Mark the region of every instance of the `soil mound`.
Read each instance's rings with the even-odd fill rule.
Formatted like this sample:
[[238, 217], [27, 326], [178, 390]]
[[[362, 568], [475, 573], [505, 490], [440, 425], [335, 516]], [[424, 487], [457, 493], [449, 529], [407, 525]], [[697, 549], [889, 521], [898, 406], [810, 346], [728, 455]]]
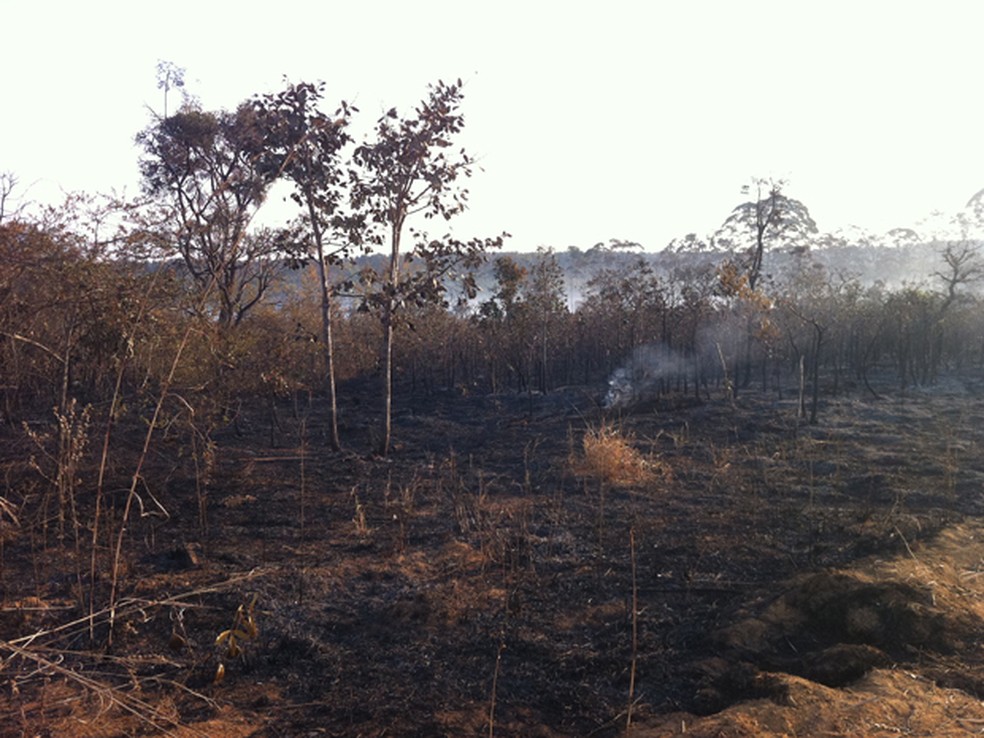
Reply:
[[905, 659], [915, 653], [931, 652], [944, 655], [963, 652], [984, 629], [982, 622], [970, 608], [952, 609], [937, 601], [935, 590], [940, 584], [916, 584], [896, 579], [880, 580], [863, 571], [826, 571], [802, 578], [757, 616], [748, 618], [722, 631], [719, 636], [723, 645], [740, 653], [744, 658], [769, 668], [776, 668], [802, 675], [831, 686], [840, 686], [860, 677], [867, 668]]
[[918, 736], [938, 738], [952, 738], [979, 735], [984, 724], [984, 709], [980, 701], [958, 690], [941, 688], [932, 681], [912, 672], [875, 670], [848, 689], [836, 689], [790, 675], [772, 675], [773, 679], [785, 686], [786, 701], [781, 706], [771, 699], [759, 699], [734, 706], [714, 715], [698, 718], [684, 712], [666, 715], [644, 725], [636, 725], [629, 734], [634, 738], [660, 738], [683, 735], [693, 738], [785, 738], [791, 736]]
[[736, 612], [736, 622], [715, 634], [723, 655], [698, 667], [706, 676], [694, 706], [703, 713], [718, 712], [703, 719], [680, 712], [634, 732], [635, 736], [689, 735], [768, 736], [791, 735], [886, 735], [904, 727], [905, 735], [978, 735], [984, 726], [984, 616], [984, 526], [975, 521], [948, 528], [930, 542], [893, 560], [870, 558], [849, 569], [823, 571], [794, 579], [778, 597], [760, 599]]

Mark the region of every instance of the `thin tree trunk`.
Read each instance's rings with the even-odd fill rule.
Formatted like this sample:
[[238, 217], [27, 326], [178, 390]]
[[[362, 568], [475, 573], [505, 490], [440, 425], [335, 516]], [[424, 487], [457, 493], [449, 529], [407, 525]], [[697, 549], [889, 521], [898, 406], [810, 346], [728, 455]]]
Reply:
[[392, 436], [393, 350], [394, 331], [393, 322], [395, 306], [394, 298], [399, 274], [400, 243], [402, 227], [402, 218], [398, 218], [392, 225], [391, 238], [391, 252], [385, 288], [387, 291], [383, 311], [383, 388], [384, 408], [383, 432], [378, 451], [383, 457], [389, 454]]
[[330, 445], [333, 451], [341, 450], [341, 445], [338, 424], [338, 411], [334, 356], [332, 306], [332, 298], [327, 266], [324, 261], [324, 253], [319, 253], [321, 293], [322, 331], [327, 374], [326, 381], [329, 395], [330, 415]]
[[799, 405], [798, 417], [802, 418], [805, 417], [805, 355], [801, 353], [799, 359]]
[[542, 370], [541, 373], [541, 393], [546, 396], [547, 390], [547, 373], [548, 351], [548, 324], [547, 315], [545, 311], [543, 322], [543, 329], [541, 351]]
[[321, 319], [322, 342], [326, 365], [326, 382], [329, 396], [330, 412], [330, 447], [335, 451], [340, 450], [341, 446], [338, 428], [337, 398], [335, 376], [332, 318], [332, 292], [324, 250], [321, 228], [318, 222], [311, 194], [306, 193], [311, 224], [316, 246], [321, 302]]
[[813, 382], [811, 405], [810, 424], [816, 424], [818, 420], [819, 382], [819, 368], [821, 352], [824, 334], [824, 329], [814, 322], [815, 336], [815, 342], [812, 373], [812, 384]]
[[384, 402], [383, 435], [380, 441], [378, 452], [383, 456], [388, 455], [391, 443], [392, 419], [391, 420], [392, 400], [393, 328], [391, 311], [392, 299], [388, 299], [383, 320], [384, 343], [383, 348], [383, 394]]

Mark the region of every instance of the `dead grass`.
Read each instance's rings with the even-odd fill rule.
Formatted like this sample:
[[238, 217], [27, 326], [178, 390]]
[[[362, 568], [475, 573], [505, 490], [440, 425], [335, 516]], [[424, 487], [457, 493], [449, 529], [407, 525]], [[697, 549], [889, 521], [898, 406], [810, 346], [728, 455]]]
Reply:
[[634, 446], [634, 438], [616, 427], [603, 423], [597, 427], [589, 427], [584, 436], [582, 445], [583, 457], [573, 459], [573, 468], [576, 475], [594, 478], [613, 486], [637, 486], [650, 481], [654, 478], [657, 467], [643, 456]]
[[646, 725], [633, 727], [632, 738], [668, 738], [679, 734], [695, 738], [717, 738], [722, 735], [737, 738], [788, 738], [792, 736], [916, 736], [940, 738], [959, 738], [980, 734], [984, 721], [980, 701], [961, 691], [943, 688], [914, 673], [902, 670], [875, 670], [848, 689], [835, 689], [786, 674], [773, 675], [788, 691], [783, 705], [769, 699], [760, 699], [739, 704], [713, 715], [702, 717], [681, 713], [659, 716]]

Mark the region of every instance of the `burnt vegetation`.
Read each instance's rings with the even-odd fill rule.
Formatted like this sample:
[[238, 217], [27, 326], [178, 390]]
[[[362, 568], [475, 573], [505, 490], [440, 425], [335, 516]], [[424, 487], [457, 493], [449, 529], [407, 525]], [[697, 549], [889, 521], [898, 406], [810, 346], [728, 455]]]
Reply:
[[[460, 83], [435, 85], [412, 114], [384, 113], [371, 139], [355, 147], [347, 128], [355, 109], [343, 104], [325, 114], [321, 86], [298, 85], [227, 112], [205, 112], [190, 101], [141, 132], [146, 197], [128, 204], [84, 196], [36, 216], [10, 207], [14, 178], [0, 180], [0, 465], [0, 732], [4, 735], [620, 735], [664, 735], [658, 721], [668, 713], [711, 713], [753, 697], [789, 706], [799, 678], [837, 688], [889, 667], [982, 699], [980, 515], [984, 512], [984, 318], [978, 286], [984, 267], [975, 238], [863, 245], [820, 235], [804, 204], [785, 196], [782, 183], [756, 182], [713, 239], [689, 237], [654, 255], [620, 242], [579, 250], [500, 253], [503, 236], [464, 240], [423, 231], [464, 209], [473, 161], [453, 140], [463, 125]], [[300, 215], [281, 229], [254, 229], [251, 218], [277, 182], [290, 185]], [[949, 540], [954, 557], [934, 559]]]

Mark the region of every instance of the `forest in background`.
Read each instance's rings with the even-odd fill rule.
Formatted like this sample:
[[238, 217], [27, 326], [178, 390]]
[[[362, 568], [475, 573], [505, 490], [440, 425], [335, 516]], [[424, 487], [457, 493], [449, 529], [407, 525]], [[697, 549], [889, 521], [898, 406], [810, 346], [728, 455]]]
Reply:
[[[762, 282], [751, 291], [740, 252], [644, 252], [602, 245], [586, 250], [491, 253], [470, 268], [468, 288], [444, 274], [432, 295], [402, 301], [395, 320], [394, 386], [396, 391], [541, 392], [571, 384], [596, 385], [601, 395], [613, 371], [624, 365], [639, 347], [657, 347], [672, 359], [660, 369], [664, 389], [699, 395], [699, 387], [733, 378], [737, 390], [754, 380], [764, 386], [797, 373], [803, 360], [818, 387], [858, 386], [873, 370], [893, 372], [900, 387], [933, 382], [946, 368], [980, 367], [984, 361], [984, 330], [979, 287], [984, 270], [977, 240], [886, 246], [817, 247], [797, 254], [780, 248], [765, 252]], [[182, 260], [150, 261], [114, 254], [80, 205], [33, 220], [7, 217], [0, 226], [4, 251], [2, 292], [3, 412], [8, 429], [75, 401], [81, 406], [107, 404], [117, 392], [134, 409], [159, 399], [167, 379], [193, 409], [201, 402], [217, 428], [235, 418], [234, 408], [243, 401], [276, 403], [301, 393], [325, 396], [327, 366], [323, 340], [320, 279], [315, 265], [292, 259], [267, 259], [247, 266], [264, 272], [263, 294], [228, 328], [218, 318], [218, 297], [203, 296]], [[361, 256], [333, 266], [333, 348], [338, 382], [380, 377], [382, 326], [365, 274], [385, 271], [386, 255]], [[372, 381], [355, 385], [360, 392], [383, 390]], [[410, 274], [427, 274], [411, 261], [402, 267]]]

